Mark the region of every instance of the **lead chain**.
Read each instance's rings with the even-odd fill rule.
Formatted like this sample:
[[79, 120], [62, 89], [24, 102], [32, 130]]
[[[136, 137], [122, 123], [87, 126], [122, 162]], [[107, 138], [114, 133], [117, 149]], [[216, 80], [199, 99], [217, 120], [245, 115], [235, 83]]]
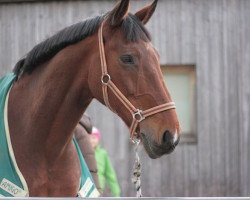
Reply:
[[141, 140], [133, 140], [133, 144], [134, 142], [136, 146], [135, 149], [135, 160], [133, 173], [132, 182], [134, 183], [136, 190], [136, 197], [142, 197], [141, 184], [141, 178], [140, 180], [141, 174], [141, 166], [140, 159], [138, 153], [138, 148], [140, 141]]

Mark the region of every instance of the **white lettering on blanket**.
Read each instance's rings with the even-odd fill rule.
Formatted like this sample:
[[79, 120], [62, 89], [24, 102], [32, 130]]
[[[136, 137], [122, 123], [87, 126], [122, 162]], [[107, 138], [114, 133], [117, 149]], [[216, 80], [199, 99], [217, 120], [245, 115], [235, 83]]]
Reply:
[[25, 197], [26, 195], [26, 191], [25, 191], [21, 188], [16, 185], [8, 180], [4, 178], [4, 180], [3, 178], [0, 184], [0, 188], [2, 188], [2, 189], [10, 194], [15, 197]]

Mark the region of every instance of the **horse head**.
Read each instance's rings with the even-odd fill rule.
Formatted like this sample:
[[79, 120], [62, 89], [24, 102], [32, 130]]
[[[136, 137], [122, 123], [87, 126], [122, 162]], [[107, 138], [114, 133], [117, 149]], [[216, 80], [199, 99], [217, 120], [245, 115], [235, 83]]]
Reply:
[[93, 65], [89, 71], [89, 86], [93, 97], [97, 99], [119, 115], [127, 125], [131, 127], [130, 131], [132, 139], [135, 137], [140, 138], [148, 154], [152, 158], [156, 158], [168, 153], [172, 152], [179, 141], [180, 131], [179, 124], [174, 104], [172, 101], [170, 93], [164, 83], [160, 67], [159, 54], [152, 44], [150, 36], [144, 25], [148, 22], [155, 10], [157, 4], [157, 0], [133, 14], [129, 13], [129, 0], [122, 0], [105, 16], [99, 29], [99, 38], [98, 43], [99, 50], [96, 54]]

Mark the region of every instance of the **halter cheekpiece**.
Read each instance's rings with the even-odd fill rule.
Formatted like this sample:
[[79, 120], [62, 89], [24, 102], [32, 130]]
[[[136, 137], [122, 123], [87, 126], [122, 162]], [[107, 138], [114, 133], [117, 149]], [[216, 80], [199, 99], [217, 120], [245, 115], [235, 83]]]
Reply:
[[101, 24], [101, 25], [98, 31], [99, 47], [101, 64], [102, 74], [101, 80], [102, 86], [103, 96], [106, 106], [110, 108], [110, 110], [114, 111], [110, 105], [108, 95], [108, 87], [113, 93], [129, 111], [131, 113], [132, 117], [132, 123], [130, 127], [130, 137], [132, 141], [134, 141], [134, 137], [137, 138], [137, 134], [136, 131], [138, 124], [146, 118], [157, 113], [172, 109], [175, 109], [176, 107], [174, 102], [170, 102], [159, 105], [146, 110], [142, 110], [134, 107], [130, 102], [122, 93], [116, 86], [112, 81], [111, 77], [108, 73], [108, 72], [105, 53], [103, 39], [103, 25], [105, 21], [105, 19]]

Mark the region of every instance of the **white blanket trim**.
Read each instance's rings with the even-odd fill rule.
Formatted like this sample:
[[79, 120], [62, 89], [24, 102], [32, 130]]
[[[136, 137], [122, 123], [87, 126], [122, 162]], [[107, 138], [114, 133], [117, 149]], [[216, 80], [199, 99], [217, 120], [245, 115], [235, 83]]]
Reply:
[[9, 127], [8, 120], [8, 105], [9, 95], [11, 88], [10, 88], [7, 94], [5, 102], [4, 113], [4, 119], [6, 135], [8, 146], [9, 151], [10, 155], [12, 161], [17, 174], [19, 174], [18, 175], [23, 186], [25, 191], [26, 191], [26, 195], [28, 198], [29, 194], [29, 191], [27, 183], [18, 167], [15, 157], [11, 142]]

